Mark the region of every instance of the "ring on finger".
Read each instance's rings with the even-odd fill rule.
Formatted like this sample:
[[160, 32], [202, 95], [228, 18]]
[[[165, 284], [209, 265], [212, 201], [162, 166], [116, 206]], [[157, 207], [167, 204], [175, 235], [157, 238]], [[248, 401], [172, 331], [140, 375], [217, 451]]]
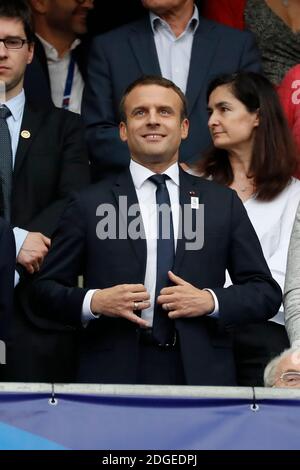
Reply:
[[133, 304], [133, 309], [136, 310], [137, 310], [139, 306], [139, 302], [134, 301]]

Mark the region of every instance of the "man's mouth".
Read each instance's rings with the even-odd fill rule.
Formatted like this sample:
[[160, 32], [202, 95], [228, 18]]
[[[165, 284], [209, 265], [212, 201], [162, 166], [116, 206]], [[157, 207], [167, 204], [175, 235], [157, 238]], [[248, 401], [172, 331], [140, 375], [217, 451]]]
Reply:
[[150, 142], [161, 141], [165, 136], [166, 135], [155, 133], [148, 133], [150, 134], [145, 134], [142, 136], [146, 141]]

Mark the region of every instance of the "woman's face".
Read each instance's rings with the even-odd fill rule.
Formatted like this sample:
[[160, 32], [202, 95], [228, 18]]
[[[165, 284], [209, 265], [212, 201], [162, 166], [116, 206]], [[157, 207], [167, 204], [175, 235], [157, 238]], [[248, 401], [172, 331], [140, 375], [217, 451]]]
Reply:
[[259, 124], [258, 112], [250, 113], [242, 102], [237, 99], [231, 92], [230, 86], [226, 85], [221, 85], [214, 90], [209, 97], [208, 108], [209, 117], [208, 124], [212, 139], [215, 147], [228, 150], [241, 149], [251, 150], [254, 139], [255, 129]]

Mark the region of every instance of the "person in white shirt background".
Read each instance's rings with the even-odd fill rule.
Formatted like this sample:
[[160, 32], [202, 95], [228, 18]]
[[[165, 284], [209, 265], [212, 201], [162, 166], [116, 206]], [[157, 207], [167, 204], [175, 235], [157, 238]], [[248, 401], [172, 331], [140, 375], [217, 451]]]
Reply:
[[284, 310], [286, 327], [290, 342], [293, 348], [300, 348], [300, 268], [300, 205], [299, 203], [291, 236], [288, 254], [287, 268], [284, 291]]
[[[42, 65], [47, 64], [46, 74], [50, 86], [52, 101], [56, 107], [62, 107], [76, 113], [80, 113], [82, 96], [84, 86], [85, 64], [86, 55], [84, 48], [84, 44], [81, 44], [81, 37], [87, 33], [87, 16], [94, 6], [94, 0], [29, 0], [32, 11], [36, 36], [36, 54], [37, 58]], [[30, 84], [28, 76], [28, 89]]]
[[[295, 148], [276, 93], [271, 83], [262, 75], [252, 72], [242, 72], [235, 74], [219, 76], [212, 81], [208, 88], [207, 96], [209, 119], [208, 124], [214, 146], [202, 160], [194, 167], [193, 171], [234, 189], [242, 200], [260, 241], [264, 255], [273, 276], [283, 290], [285, 278], [288, 247], [297, 208], [300, 198], [300, 181], [292, 177], [296, 163]], [[290, 345], [284, 325], [283, 305], [277, 315], [265, 323], [248, 325], [234, 331], [234, 338], [239, 384], [251, 386], [263, 385], [263, 371], [269, 360], [280, 353]], [[226, 285], [232, 284], [228, 275]]]

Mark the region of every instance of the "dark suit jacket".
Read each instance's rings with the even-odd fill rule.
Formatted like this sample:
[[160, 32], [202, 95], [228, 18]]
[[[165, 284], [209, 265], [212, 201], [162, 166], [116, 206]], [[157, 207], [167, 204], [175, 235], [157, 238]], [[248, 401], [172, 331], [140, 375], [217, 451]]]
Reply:
[[[121, 142], [118, 135], [119, 111], [119, 103], [127, 86], [142, 75], [161, 75], [159, 63], [149, 17], [147, 17], [95, 38], [91, 48], [86, 85], [83, 100], [82, 114], [87, 128], [86, 133], [92, 167], [92, 179], [96, 180], [103, 176], [103, 170], [128, 167], [129, 155], [127, 145]], [[188, 102], [188, 114], [190, 122], [189, 137], [181, 144], [180, 159], [185, 162], [199, 160], [201, 152], [209, 146], [210, 140], [207, 124], [206, 99], [207, 86], [212, 78], [222, 73], [230, 73], [242, 70], [260, 71], [259, 54], [251, 33], [238, 31], [202, 18], [194, 36], [186, 95]]]
[[[272, 278], [263, 256], [260, 245], [243, 205], [234, 191], [211, 182], [187, 174], [180, 171], [180, 203], [194, 213], [190, 206], [190, 196], [191, 190], [204, 206], [204, 247], [197, 250], [186, 250], [186, 238], [178, 239], [174, 269], [175, 273], [198, 288], [212, 288], [219, 299], [220, 315], [219, 320], [206, 316], [176, 320], [176, 327], [180, 338], [181, 352], [187, 383], [191, 385], [235, 385], [235, 370], [229, 331], [234, 326], [266, 320], [277, 313], [281, 299], [281, 290]], [[72, 327], [81, 327], [81, 314], [83, 299], [88, 289], [105, 288], [124, 283], [144, 283], [146, 263], [146, 239], [98, 239], [96, 233], [96, 226], [102, 218], [96, 215], [97, 207], [105, 202], [116, 209], [117, 231], [119, 226], [119, 197], [126, 195], [128, 207], [132, 204], [137, 204], [137, 197], [129, 170], [125, 170], [113, 180], [108, 179], [75, 196], [64, 213], [55, 236], [53, 245], [41, 272], [34, 286], [34, 297], [38, 314]], [[138, 353], [138, 338], [136, 326], [130, 321], [103, 316], [91, 322], [86, 329], [81, 328], [81, 344], [78, 380], [90, 382], [135, 383]], [[225, 272], [227, 268], [235, 285], [224, 290]], [[84, 273], [85, 288], [75, 288], [78, 273]], [[120, 222], [126, 230], [132, 220], [123, 213]]]
[[[50, 79], [46, 56], [44, 48], [38, 37], [35, 37], [35, 48], [33, 62], [27, 66], [24, 79], [24, 88], [28, 99], [34, 104], [46, 106], [53, 105], [51, 94]], [[87, 50], [88, 46], [86, 41], [84, 41], [73, 50], [72, 54], [77, 64], [83, 78], [85, 80], [86, 72]]]
[[[12, 224], [30, 231], [41, 231], [45, 236], [51, 237], [65, 204], [65, 200], [71, 191], [81, 189], [89, 183], [89, 165], [83, 135], [82, 125], [80, 115], [56, 108], [46, 109], [40, 106], [38, 107], [26, 100], [13, 174], [13, 182], [11, 220]], [[31, 137], [27, 138], [22, 137], [22, 131], [29, 131]]]
[[[14, 283], [15, 261], [15, 243], [13, 233], [8, 223], [1, 218], [0, 219], [0, 341], [8, 341], [10, 334], [10, 324], [12, 315]], [[0, 366], [0, 378], [1, 376], [1, 370], [2, 366]]]
[[[12, 202], [11, 221], [13, 225], [34, 232], [40, 232], [51, 238], [70, 193], [74, 190], [78, 190], [89, 184], [89, 167], [80, 116], [70, 112], [52, 107], [48, 109], [34, 106], [26, 101], [13, 174]], [[21, 280], [15, 291], [14, 341], [12, 351], [12, 375], [11, 379], [19, 381], [33, 381], [52, 380], [55, 376], [55, 368], [53, 364], [60, 353], [60, 344], [67, 343], [66, 338], [62, 339], [57, 332], [64, 329], [49, 322], [38, 323], [33, 321], [31, 309], [28, 302], [28, 292], [33, 276], [27, 274], [25, 270], [21, 270]], [[30, 132], [30, 138], [24, 138], [21, 133], [25, 130]]]

